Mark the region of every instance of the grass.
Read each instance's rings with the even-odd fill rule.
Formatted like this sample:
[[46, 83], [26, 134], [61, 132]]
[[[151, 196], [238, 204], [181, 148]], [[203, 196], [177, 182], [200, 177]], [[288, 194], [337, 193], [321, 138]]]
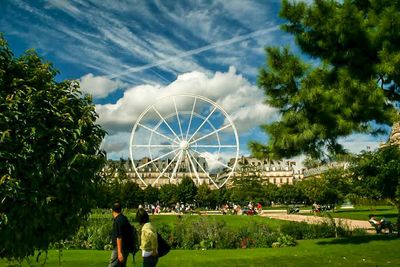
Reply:
[[[400, 255], [397, 250], [400, 246], [400, 239], [388, 236], [362, 236], [343, 239], [330, 239], [308, 240], [299, 241], [297, 247], [258, 249], [218, 250], [197, 251], [189, 250], [173, 250], [166, 256], [162, 258], [157, 266], [161, 267], [172, 266], [180, 266], [184, 267], [188, 266], [227, 267], [235, 267], [244, 266], [249, 267], [280, 266], [305, 266], [309, 267], [318, 266], [400, 266]], [[108, 259], [111, 251], [78, 250], [67, 250], [62, 252], [61, 262], [61, 266], [66, 267], [72, 267], [87, 266], [91, 267], [102, 266], [107, 266]], [[50, 251], [46, 266], [51, 267], [58, 266], [58, 251]], [[140, 254], [136, 254], [136, 266], [141, 266]], [[5, 260], [0, 260], [0, 266], [11, 266]], [[128, 266], [132, 266], [132, 259], [130, 255]], [[22, 266], [28, 266], [26, 263]]]
[[[397, 220], [397, 216], [398, 212], [396, 208], [392, 206], [372, 206], [374, 207], [366, 206], [355, 206], [355, 208], [353, 209], [339, 209], [334, 212], [331, 213], [333, 217], [340, 218], [344, 218], [358, 220], [368, 220], [370, 214], [374, 214], [378, 217], [384, 217], [394, 222]], [[309, 213], [309, 215], [314, 215], [313, 213]]]
[[[266, 224], [272, 228], [270, 229], [278, 229], [281, 221], [270, 219], [265, 217], [255, 216], [248, 216], [242, 215], [244, 216], [228, 215], [219, 216], [212, 215], [208, 216], [206, 215], [202, 215], [217, 221], [221, 221], [225, 222], [228, 228], [234, 229], [238, 229], [244, 226], [255, 222], [260, 223]], [[156, 226], [162, 224], [168, 224], [172, 226], [178, 219], [183, 217], [187, 220], [196, 220], [200, 217], [196, 216], [198, 215], [190, 216], [191, 215], [179, 217], [175, 215], [160, 215], [162, 216], [154, 215], [150, 219]]]
[[[150, 220], [156, 227], [160, 225], [168, 225], [172, 227], [180, 218], [184, 218], [186, 220], [197, 220], [201, 216], [210, 218], [217, 221], [224, 221], [228, 228], [234, 229], [238, 229], [244, 226], [254, 222], [259, 223], [268, 224], [272, 230], [278, 229], [282, 221], [266, 218], [268, 217], [252, 216], [247, 216], [243, 215], [239, 216], [235, 215], [150, 215]], [[112, 220], [111, 214], [102, 214], [96, 213], [91, 216], [91, 218], [96, 219], [104, 219], [106, 218]], [[127, 215], [130, 221], [137, 226], [134, 220], [135, 216], [129, 212]]]

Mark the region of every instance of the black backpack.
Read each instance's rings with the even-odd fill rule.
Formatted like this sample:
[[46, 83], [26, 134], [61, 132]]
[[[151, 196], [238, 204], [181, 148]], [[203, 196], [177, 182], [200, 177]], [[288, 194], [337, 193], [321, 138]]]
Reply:
[[167, 254], [168, 254], [171, 248], [167, 241], [163, 239], [161, 235], [158, 233], [157, 232], [158, 249], [158, 257], [162, 257]]
[[139, 240], [137, 231], [135, 227], [133, 226], [128, 222], [127, 232], [126, 233], [126, 237], [124, 241], [125, 247], [128, 251], [134, 255], [139, 249]]

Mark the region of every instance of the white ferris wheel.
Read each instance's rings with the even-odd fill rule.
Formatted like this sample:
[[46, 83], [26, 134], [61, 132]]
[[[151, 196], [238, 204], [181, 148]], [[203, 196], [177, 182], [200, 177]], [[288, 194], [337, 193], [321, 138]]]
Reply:
[[155, 104], [148, 106], [139, 116], [132, 129], [130, 140], [130, 157], [136, 175], [146, 187], [150, 185], [154, 186], [167, 183], [177, 184], [184, 177], [190, 177], [198, 185], [206, 183], [219, 189], [228, 181], [236, 167], [239, 154], [239, 140], [236, 128], [228, 114], [220, 105], [205, 97], [197, 95], [185, 95], [168, 96], [158, 99]]

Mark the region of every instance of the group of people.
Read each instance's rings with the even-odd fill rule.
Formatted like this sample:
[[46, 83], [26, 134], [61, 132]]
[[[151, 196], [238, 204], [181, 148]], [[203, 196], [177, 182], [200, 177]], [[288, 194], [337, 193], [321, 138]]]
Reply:
[[[113, 220], [112, 239], [113, 249], [108, 267], [126, 267], [127, 261], [131, 249], [129, 248], [127, 240], [131, 238], [130, 233], [132, 227], [127, 217], [122, 212], [122, 208], [121, 203], [117, 201], [113, 204], [112, 211]], [[158, 247], [157, 232], [152, 224], [150, 223], [149, 216], [145, 209], [139, 208], [136, 214], [136, 221], [141, 225], [140, 242], [140, 247], [143, 259], [143, 267], [155, 267], [158, 261]]]
[[223, 205], [221, 209], [223, 214], [244, 215], [242, 214], [249, 215], [262, 214], [262, 207], [261, 203], [257, 203], [256, 206], [253, 202], [249, 202], [247, 206], [245, 205], [243, 208], [242, 206], [234, 203], [232, 207], [227, 204]]

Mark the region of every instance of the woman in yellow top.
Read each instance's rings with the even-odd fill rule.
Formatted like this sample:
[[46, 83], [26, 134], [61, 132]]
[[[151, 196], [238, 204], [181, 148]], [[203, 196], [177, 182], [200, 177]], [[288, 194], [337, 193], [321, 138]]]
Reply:
[[158, 261], [158, 254], [157, 250], [158, 246], [157, 237], [157, 231], [150, 222], [148, 213], [141, 207], [136, 214], [136, 219], [142, 227], [141, 234], [141, 243], [140, 248], [142, 251], [143, 263], [143, 267], [155, 267]]

